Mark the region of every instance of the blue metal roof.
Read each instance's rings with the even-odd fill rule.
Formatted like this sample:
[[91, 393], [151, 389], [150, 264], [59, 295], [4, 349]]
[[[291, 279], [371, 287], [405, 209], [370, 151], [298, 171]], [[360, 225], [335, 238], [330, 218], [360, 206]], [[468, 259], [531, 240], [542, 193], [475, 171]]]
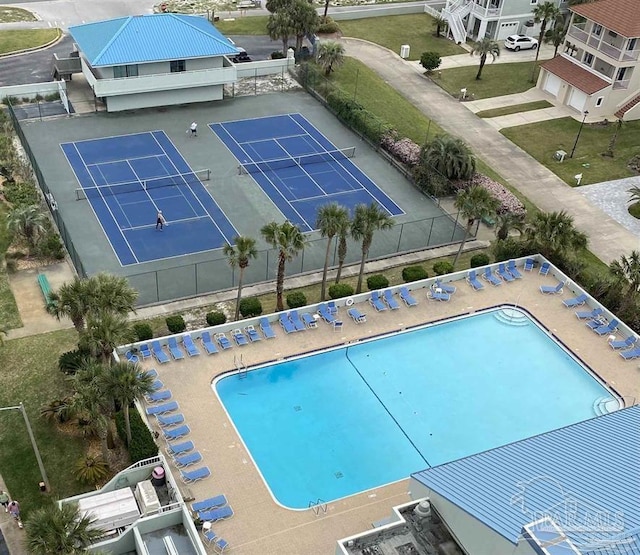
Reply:
[[133, 16], [69, 27], [72, 37], [93, 67], [101, 67], [207, 57], [238, 54], [237, 48], [204, 17], [173, 14], [155, 14], [153, 15]]
[[[640, 405], [628, 408], [416, 473], [414, 478], [462, 509], [511, 542], [516, 544], [523, 533], [523, 525], [549, 517], [582, 554], [605, 555], [640, 555]], [[543, 537], [546, 529], [541, 525], [539, 532], [532, 535]]]

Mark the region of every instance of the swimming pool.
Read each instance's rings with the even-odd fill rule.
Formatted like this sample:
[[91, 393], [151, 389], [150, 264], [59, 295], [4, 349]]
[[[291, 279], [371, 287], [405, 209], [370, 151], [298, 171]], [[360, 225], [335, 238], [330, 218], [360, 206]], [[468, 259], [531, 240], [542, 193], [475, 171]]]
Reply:
[[241, 379], [234, 374], [215, 381], [215, 390], [275, 499], [287, 508], [304, 509], [315, 500], [331, 501], [408, 477], [411, 473], [593, 417], [595, 401], [612, 394], [522, 311], [505, 323], [502, 310], [495, 310], [255, 369]]

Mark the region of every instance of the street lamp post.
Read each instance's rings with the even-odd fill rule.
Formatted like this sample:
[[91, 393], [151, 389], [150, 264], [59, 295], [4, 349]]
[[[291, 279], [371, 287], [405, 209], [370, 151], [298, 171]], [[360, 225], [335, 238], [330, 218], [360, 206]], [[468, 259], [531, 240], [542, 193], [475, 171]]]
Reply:
[[587, 116], [589, 113], [586, 109], [583, 113], [583, 117], [576, 137], [574, 144], [569, 157], [572, 158], [575, 152], [581, 133], [584, 124]]

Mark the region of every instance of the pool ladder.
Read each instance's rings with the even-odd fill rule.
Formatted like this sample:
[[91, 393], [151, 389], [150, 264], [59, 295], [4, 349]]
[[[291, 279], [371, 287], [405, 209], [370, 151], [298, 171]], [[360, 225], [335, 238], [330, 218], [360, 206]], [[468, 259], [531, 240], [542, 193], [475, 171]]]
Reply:
[[320, 513], [325, 514], [327, 513], [327, 503], [323, 500], [319, 498], [315, 501], [310, 501], [308, 507], [311, 508], [316, 516], [320, 516]]
[[238, 377], [241, 379], [245, 378], [247, 374], [247, 367], [244, 362], [243, 359], [243, 355], [241, 354], [238, 358], [235, 354], [234, 357], [234, 364], [238, 373]]

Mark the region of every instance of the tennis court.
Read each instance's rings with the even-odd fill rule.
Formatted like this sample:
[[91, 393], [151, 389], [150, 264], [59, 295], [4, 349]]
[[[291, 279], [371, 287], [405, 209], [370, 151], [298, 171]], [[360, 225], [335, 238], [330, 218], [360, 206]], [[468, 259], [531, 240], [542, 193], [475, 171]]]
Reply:
[[328, 203], [335, 202], [348, 208], [352, 213], [355, 205], [376, 203], [391, 216], [401, 215], [405, 212], [350, 160], [355, 154], [355, 147], [339, 149], [304, 117], [298, 113], [281, 115], [247, 119], [210, 124], [211, 129], [238, 160], [240, 173], [251, 176], [287, 219], [305, 231], [314, 231], [318, 208]]
[[[75, 191], [78, 201], [88, 201], [119, 261], [122, 266], [197, 253], [219, 248], [227, 242], [231, 243], [238, 233], [222, 210], [201, 182], [208, 179], [209, 170], [193, 171], [168, 137], [162, 130], [60, 144], [81, 188]], [[158, 211], [163, 211], [167, 226], [162, 232], [155, 228]]]

